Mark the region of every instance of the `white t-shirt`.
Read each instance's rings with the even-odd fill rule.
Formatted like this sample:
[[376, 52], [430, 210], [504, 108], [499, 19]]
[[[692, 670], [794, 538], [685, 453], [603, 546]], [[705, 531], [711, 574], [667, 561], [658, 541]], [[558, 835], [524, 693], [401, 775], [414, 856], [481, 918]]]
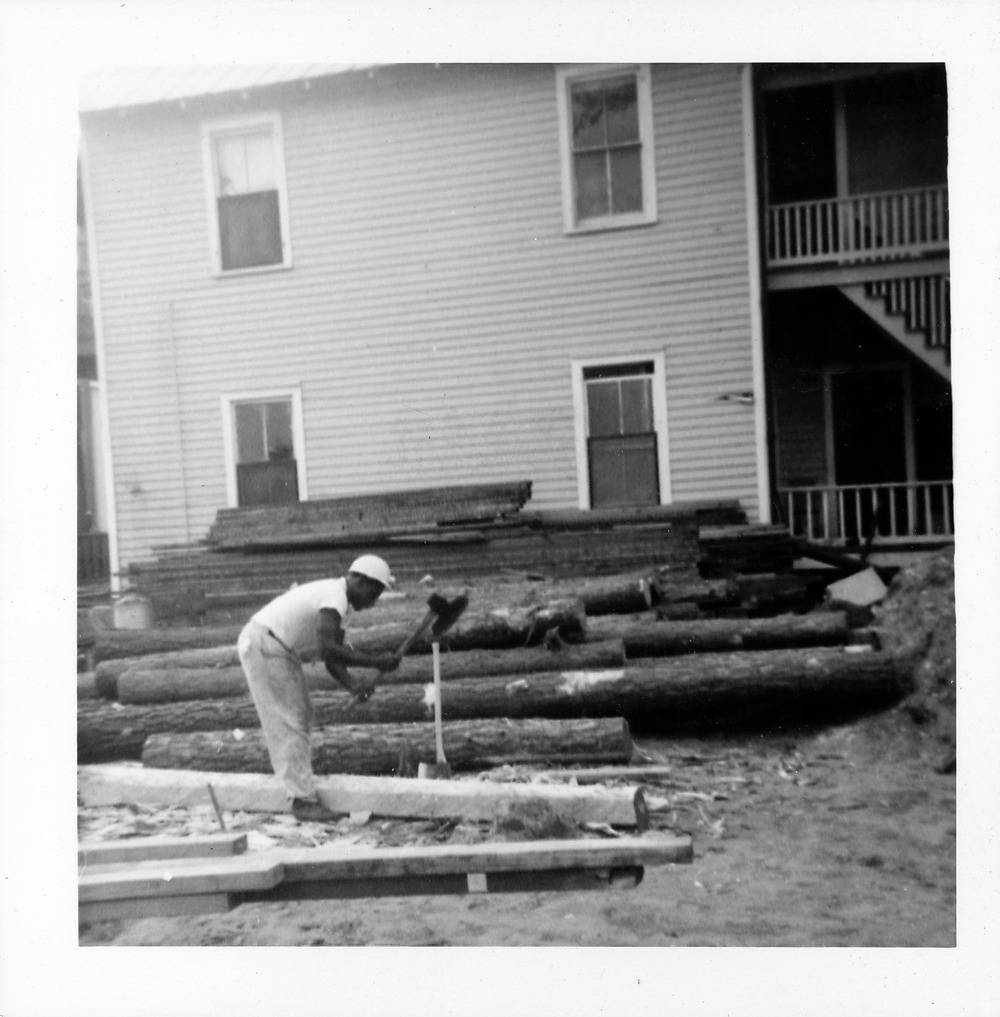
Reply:
[[302, 656], [314, 656], [318, 650], [317, 627], [320, 609], [327, 608], [336, 610], [345, 622], [350, 610], [344, 578], [312, 581], [295, 587], [273, 600], [254, 615], [252, 620], [269, 629], [289, 648]]

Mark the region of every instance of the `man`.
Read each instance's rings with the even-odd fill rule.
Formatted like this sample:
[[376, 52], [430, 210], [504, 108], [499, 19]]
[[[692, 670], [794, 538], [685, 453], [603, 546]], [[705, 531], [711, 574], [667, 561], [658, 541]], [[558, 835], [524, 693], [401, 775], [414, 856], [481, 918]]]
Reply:
[[376, 680], [351, 675], [349, 667], [371, 668], [383, 673], [397, 669], [400, 660], [392, 655], [358, 653], [344, 643], [345, 625], [350, 611], [370, 608], [394, 581], [386, 561], [373, 555], [364, 555], [354, 561], [345, 577], [312, 581], [292, 588], [258, 611], [242, 631], [237, 645], [238, 653], [262, 727], [273, 770], [284, 783], [292, 802], [292, 812], [299, 821], [333, 822], [339, 817], [317, 801], [312, 766], [310, 736], [312, 709], [302, 665], [303, 658], [319, 657], [335, 680], [362, 702], [372, 695]]

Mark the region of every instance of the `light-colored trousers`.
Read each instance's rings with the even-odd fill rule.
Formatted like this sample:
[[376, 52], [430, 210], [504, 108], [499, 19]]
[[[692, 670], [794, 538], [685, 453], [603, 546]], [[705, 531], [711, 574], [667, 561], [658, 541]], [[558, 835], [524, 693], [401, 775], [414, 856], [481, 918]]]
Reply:
[[265, 627], [251, 621], [241, 632], [237, 645], [237, 650], [261, 724], [272, 767], [292, 798], [316, 798], [312, 766], [310, 733], [313, 711], [300, 658], [285, 649]]

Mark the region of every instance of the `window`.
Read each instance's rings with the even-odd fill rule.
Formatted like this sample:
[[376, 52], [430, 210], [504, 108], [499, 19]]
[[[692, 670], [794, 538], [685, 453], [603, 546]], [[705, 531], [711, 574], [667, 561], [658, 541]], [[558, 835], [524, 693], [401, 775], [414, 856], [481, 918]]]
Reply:
[[574, 362], [573, 367], [574, 402], [577, 420], [577, 455], [580, 508], [591, 508], [664, 504], [670, 502], [666, 431], [666, 408], [662, 353], [647, 359], [620, 359], [597, 363]]
[[226, 448], [228, 503], [231, 507], [291, 503], [306, 499], [300, 392], [296, 390], [223, 397], [223, 420]]
[[263, 118], [243, 119], [206, 125], [203, 136], [213, 262], [216, 272], [225, 273], [288, 265], [290, 261], [280, 119], [276, 115]]
[[560, 69], [557, 73], [561, 149], [563, 168], [563, 202], [565, 230], [571, 232], [647, 224], [656, 221], [656, 208], [649, 65], [635, 67]]

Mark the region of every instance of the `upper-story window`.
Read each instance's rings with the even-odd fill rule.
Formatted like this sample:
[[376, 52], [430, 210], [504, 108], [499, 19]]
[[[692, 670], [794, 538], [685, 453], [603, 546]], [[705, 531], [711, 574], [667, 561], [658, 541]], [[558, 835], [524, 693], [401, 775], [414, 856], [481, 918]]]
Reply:
[[212, 252], [215, 271], [221, 273], [290, 265], [287, 207], [280, 117], [275, 115], [206, 123], [203, 129], [203, 145], [208, 193]]
[[557, 78], [562, 166], [564, 225], [567, 233], [648, 224], [656, 221], [656, 201], [649, 66], [645, 65], [607, 67], [602, 65], [558, 69]]

